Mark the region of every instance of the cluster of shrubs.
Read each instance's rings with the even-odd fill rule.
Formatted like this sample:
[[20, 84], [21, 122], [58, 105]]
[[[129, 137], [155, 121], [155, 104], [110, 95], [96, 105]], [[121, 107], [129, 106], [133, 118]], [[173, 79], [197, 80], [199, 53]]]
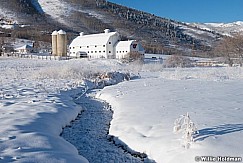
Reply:
[[126, 55], [122, 60], [124, 63], [134, 62], [143, 63], [144, 59], [144, 55], [141, 54], [137, 52], [130, 52], [127, 54]]
[[[163, 63], [162, 66], [166, 68], [172, 68], [179, 67], [183, 68], [188, 67], [194, 67], [193, 62], [189, 57], [178, 55], [172, 55], [168, 57], [167, 58]], [[122, 60], [123, 63], [136, 63], [143, 64], [144, 62], [144, 56], [137, 52], [131, 52], [127, 54]]]
[[191, 67], [193, 66], [192, 61], [190, 58], [183, 56], [176, 55], [172, 55], [166, 59], [164, 65], [164, 67], [170, 68], [175, 67]]

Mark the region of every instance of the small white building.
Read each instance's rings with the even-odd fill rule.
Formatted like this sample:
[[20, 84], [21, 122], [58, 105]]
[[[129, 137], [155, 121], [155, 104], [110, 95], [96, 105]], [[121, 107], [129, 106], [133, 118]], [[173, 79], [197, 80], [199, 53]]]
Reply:
[[116, 47], [116, 58], [119, 59], [125, 58], [128, 53], [133, 52], [138, 52], [142, 55], [144, 55], [145, 51], [141, 44], [138, 42], [134, 40], [130, 40], [128, 41], [120, 41], [116, 44], [115, 49]]
[[20, 47], [13, 49], [18, 53], [25, 54], [33, 52], [33, 46], [27, 44], [25, 45], [24, 45]]
[[116, 58], [120, 59], [124, 57], [127, 53], [134, 51], [138, 52], [143, 55], [145, 51], [144, 50], [141, 44], [136, 41], [133, 40], [129, 41], [120, 41], [120, 35], [116, 32], [110, 32], [109, 29], [105, 29], [103, 33], [87, 35], [84, 35], [81, 31], [80, 36], [79, 36], [72, 41], [69, 47], [69, 53], [71, 57], [78, 57], [99, 58]]

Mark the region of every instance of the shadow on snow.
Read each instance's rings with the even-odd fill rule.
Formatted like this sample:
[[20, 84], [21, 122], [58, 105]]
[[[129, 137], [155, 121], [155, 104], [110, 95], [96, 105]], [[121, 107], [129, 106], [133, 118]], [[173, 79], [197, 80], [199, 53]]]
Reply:
[[210, 137], [214, 136], [218, 136], [227, 134], [241, 131], [243, 130], [243, 124], [226, 124], [222, 125], [216, 126], [210, 128], [206, 128], [204, 129], [198, 130], [198, 132], [199, 133], [195, 134], [194, 139], [196, 141], [202, 141], [207, 138]]

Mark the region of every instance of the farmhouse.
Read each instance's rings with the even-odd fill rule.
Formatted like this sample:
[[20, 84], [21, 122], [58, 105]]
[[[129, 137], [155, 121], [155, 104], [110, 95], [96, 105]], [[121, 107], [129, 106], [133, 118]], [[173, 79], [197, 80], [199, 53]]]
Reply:
[[33, 46], [27, 44], [25, 45], [24, 45], [15, 49], [14, 50], [19, 53], [25, 54], [29, 53], [33, 51]]
[[142, 55], [144, 55], [144, 49], [140, 43], [134, 40], [128, 41], [120, 41], [120, 36], [118, 32], [110, 32], [110, 30], [105, 28], [104, 33], [85, 35], [82, 31], [79, 36], [72, 41], [69, 47], [69, 53], [71, 57], [78, 57], [99, 58], [115, 58], [119, 59], [123, 58], [129, 53], [133, 52], [137, 52], [141, 54]]

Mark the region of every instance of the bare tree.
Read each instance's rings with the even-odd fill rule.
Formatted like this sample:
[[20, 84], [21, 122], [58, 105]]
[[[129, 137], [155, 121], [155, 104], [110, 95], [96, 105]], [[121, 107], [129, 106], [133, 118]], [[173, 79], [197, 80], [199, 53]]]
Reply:
[[243, 35], [242, 35], [238, 33], [239, 34], [234, 35], [233, 39], [232, 40], [232, 46], [233, 46], [232, 50], [236, 57], [239, 64], [242, 66], [243, 50]]
[[218, 56], [222, 56], [225, 57], [226, 63], [230, 65], [231, 66], [234, 64], [232, 63], [237, 63], [241, 65], [242, 67], [243, 59], [243, 35], [242, 35], [238, 33], [231, 36], [227, 36], [223, 38], [215, 48], [214, 51]]

